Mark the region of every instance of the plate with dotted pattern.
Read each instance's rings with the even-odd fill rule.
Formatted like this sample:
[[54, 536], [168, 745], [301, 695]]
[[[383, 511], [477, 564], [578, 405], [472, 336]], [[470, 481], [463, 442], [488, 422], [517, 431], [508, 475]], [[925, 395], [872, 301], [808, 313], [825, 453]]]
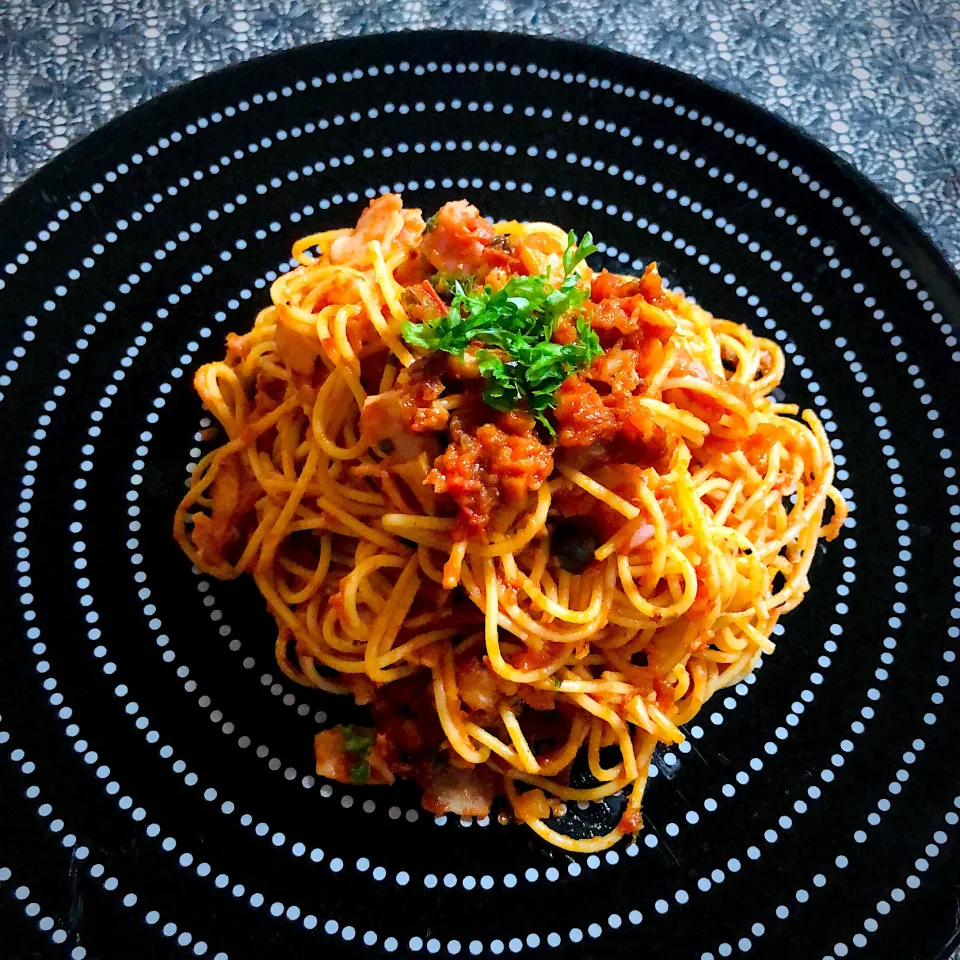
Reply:
[[[120, 118], [58, 158], [0, 206], [0, 402], [3, 608], [8, 614], [0, 658], [0, 900], [5, 956], [99, 957], [430, 956], [626, 957], [650, 949], [665, 957], [938, 957], [948, 955], [958, 918], [957, 663], [960, 629], [960, 440], [955, 407], [960, 283], [912, 223], [847, 166], [782, 122], [732, 96], [653, 63], [566, 42], [442, 31], [340, 41], [260, 59], [191, 83]], [[645, 831], [601, 855], [569, 856], [518, 827], [424, 814], [413, 787], [374, 788], [323, 782], [312, 773], [312, 733], [356, 714], [352, 705], [290, 684], [273, 663], [273, 625], [252, 582], [217, 583], [191, 569], [170, 538], [171, 518], [208, 422], [189, 383], [194, 367], [221, 355], [227, 331], [247, 329], [301, 234], [353, 223], [368, 199], [393, 189], [427, 212], [464, 195], [492, 216], [545, 219], [595, 235], [603, 265], [628, 273], [655, 259], [672, 285], [779, 342], [787, 355], [786, 395], [817, 410], [829, 434], [852, 521], [815, 562], [808, 599], [778, 627], [778, 650], [745, 682], [714, 697], [686, 730], [686, 743], [657, 752], [645, 801]], [[577, 812], [587, 830], [615, 812], [615, 801]]]

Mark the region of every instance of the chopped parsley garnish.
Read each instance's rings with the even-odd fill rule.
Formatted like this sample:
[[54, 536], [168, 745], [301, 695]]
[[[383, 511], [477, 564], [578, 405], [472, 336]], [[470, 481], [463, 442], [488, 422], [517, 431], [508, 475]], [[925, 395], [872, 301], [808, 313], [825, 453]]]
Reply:
[[370, 770], [370, 765], [368, 759], [363, 759], [354, 766], [351, 771], [351, 782], [355, 784], [363, 784], [369, 782]]
[[589, 293], [578, 285], [577, 265], [596, 250], [589, 232], [578, 246], [575, 234], [570, 230], [563, 258], [564, 277], [559, 287], [553, 287], [547, 275], [511, 277], [500, 291], [488, 286], [478, 293], [467, 293], [459, 282], [453, 284], [453, 298], [448, 314], [422, 324], [404, 322], [402, 336], [410, 346], [461, 356], [472, 342], [498, 349], [477, 352], [478, 368], [484, 380], [483, 400], [492, 408], [507, 412], [522, 404], [554, 435], [554, 431], [545, 414], [556, 405], [556, 391], [569, 376], [589, 366], [602, 352], [597, 335], [581, 315], [574, 321], [578, 339], [569, 344], [557, 344], [551, 339], [561, 316], [579, 308]]
[[457, 284], [465, 290], [472, 290], [476, 285], [476, 278], [470, 275], [462, 274], [447, 274], [439, 272], [429, 278], [431, 284], [439, 295], [444, 298], [452, 298], [456, 293]]
[[355, 760], [350, 770], [351, 781], [356, 784], [360, 784], [368, 782], [370, 774], [370, 766], [368, 757], [374, 745], [375, 739], [375, 731], [351, 725], [341, 725], [340, 730], [344, 752], [351, 755]]

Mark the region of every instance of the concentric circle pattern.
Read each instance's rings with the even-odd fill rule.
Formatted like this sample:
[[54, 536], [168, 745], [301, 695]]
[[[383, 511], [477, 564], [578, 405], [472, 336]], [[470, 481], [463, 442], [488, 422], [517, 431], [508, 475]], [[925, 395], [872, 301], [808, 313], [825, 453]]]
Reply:
[[[133, 112], [65, 155], [0, 208], [0, 314], [4, 640], [0, 652], [0, 753], [3, 769], [0, 899], [8, 956], [243, 958], [383, 954], [727, 957], [744, 953], [775, 957], [934, 957], [948, 945], [957, 916], [957, 665], [960, 630], [960, 447], [956, 419], [958, 283], [915, 229], [876, 193], [795, 132], [729, 96], [650, 64], [573, 45], [480, 35], [420, 34], [345, 42], [300, 50], [217, 74]], [[171, 540], [171, 518], [207, 422], [189, 383], [195, 366], [219, 355], [227, 331], [248, 327], [299, 234], [351, 223], [369, 198], [394, 189], [425, 211], [465, 194], [491, 215], [549, 220], [595, 234], [608, 265], [627, 271], [656, 258], [665, 277], [715, 311], [777, 338], [789, 357], [784, 391], [823, 418], [853, 516], [840, 539], [816, 560], [809, 599], [778, 628], [778, 650], [752, 678], [708, 703], [680, 746], [658, 754], [645, 803], [647, 830], [602, 856], [568, 857], [519, 828], [424, 815], [412, 790], [333, 785], [313, 779], [310, 735], [328, 720], [354, 717], [351, 705], [289, 684], [272, 661], [273, 625], [252, 582], [218, 583], [192, 571]], [[585, 828], [616, 815], [618, 797], [607, 808], [575, 810]]]

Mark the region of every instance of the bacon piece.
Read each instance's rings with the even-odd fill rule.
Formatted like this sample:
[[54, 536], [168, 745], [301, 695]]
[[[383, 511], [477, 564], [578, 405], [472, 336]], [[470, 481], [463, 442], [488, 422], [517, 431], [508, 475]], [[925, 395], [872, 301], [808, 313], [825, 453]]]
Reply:
[[437, 814], [449, 813], [460, 816], [484, 817], [489, 814], [491, 804], [498, 791], [493, 773], [485, 766], [466, 768], [450, 766], [432, 766], [420, 781], [423, 788], [422, 805], [426, 811]]
[[547, 819], [551, 814], [551, 809], [543, 790], [537, 788], [518, 795], [513, 802], [514, 812], [518, 820], [525, 821]]
[[397, 194], [386, 194], [372, 200], [360, 216], [355, 229], [350, 234], [338, 237], [330, 246], [330, 260], [335, 263], [344, 263], [354, 259], [365, 257], [367, 244], [375, 240], [380, 242], [386, 258], [415, 244], [423, 231], [424, 225], [419, 209], [403, 209], [401, 197]]
[[193, 515], [192, 541], [203, 559], [214, 565], [231, 562], [230, 554], [238, 552], [241, 539], [240, 527], [262, 494], [259, 485], [249, 477], [237, 458], [231, 456], [223, 459], [208, 492], [213, 505], [210, 514], [198, 513]]
[[[314, 744], [317, 775], [344, 783], [362, 782], [371, 785], [388, 785], [394, 783], [394, 776], [390, 770], [387, 757], [389, 750], [386, 740], [371, 729], [358, 728], [359, 732], [367, 732], [375, 739], [372, 748], [365, 758], [345, 751], [342, 726], [338, 726], [316, 733]], [[358, 777], [358, 766], [364, 763], [365, 759], [370, 769]]]
[[431, 373], [425, 363], [418, 368], [411, 367], [412, 376], [397, 388], [367, 397], [361, 415], [361, 428], [364, 435], [375, 445], [389, 439], [391, 451], [396, 451], [399, 459], [406, 460], [415, 459], [420, 452], [431, 446], [423, 443], [416, 434], [427, 434], [446, 428], [450, 413], [437, 401], [445, 389], [439, 377]]
[[280, 308], [277, 314], [275, 338], [278, 353], [286, 366], [297, 373], [308, 376], [313, 373], [315, 363], [321, 352], [321, 342], [314, 323], [308, 322], [286, 310]]
[[493, 229], [476, 208], [465, 200], [447, 202], [431, 219], [419, 247], [419, 252], [440, 272], [455, 276], [485, 276], [490, 266], [484, 256], [486, 248], [494, 238]]
[[492, 718], [497, 716], [501, 696], [498, 690], [495, 676], [479, 656], [473, 655], [464, 657], [458, 661], [456, 668], [457, 689], [463, 702], [472, 712], [489, 714]]

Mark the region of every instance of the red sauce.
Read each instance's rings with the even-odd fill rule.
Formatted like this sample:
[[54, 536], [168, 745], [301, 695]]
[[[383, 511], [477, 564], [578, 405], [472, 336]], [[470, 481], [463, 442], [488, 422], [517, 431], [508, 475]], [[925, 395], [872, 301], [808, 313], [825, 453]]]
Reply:
[[588, 447], [602, 439], [609, 439], [616, 433], [618, 426], [615, 412], [607, 406], [596, 388], [579, 376], [572, 376], [563, 384], [557, 394], [557, 403], [555, 414], [558, 427], [558, 446], [575, 447]]
[[483, 253], [483, 258], [490, 268], [499, 268], [511, 275], [526, 275], [528, 271], [522, 261], [516, 254], [513, 244], [507, 236], [499, 235], [494, 237]]
[[516, 669], [522, 671], [530, 671], [542, 668], [556, 659], [562, 651], [562, 644], [548, 641], [544, 643], [543, 647], [539, 650], [526, 647], [521, 651], [512, 655], [508, 659], [511, 665]]
[[455, 201], [444, 205], [431, 220], [420, 244], [419, 253], [431, 263], [436, 270], [453, 275], [485, 275], [489, 266], [484, 257], [485, 248], [494, 239], [494, 232], [488, 221], [481, 217], [477, 208], [464, 201]]
[[[552, 443], [523, 409], [504, 414], [485, 406], [480, 395], [482, 384], [472, 347], [461, 358], [435, 353], [402, 374], [395, 389], [369, 398], [362, 414], [363, 433], [376, 440], [388, 440], [396, 446], [416, 434], [437, 438], [427, 482], [440, 497], [439, 509], [456, 514], [455, 539], [483, 537], [496, 507], [524, 502], [552, 475], [555, 453], [629, 499], [636, 499], [636, 467], [665, 466], [670, 453], [665, 433], [641, 403], [646, 379], [659, 368], [675, 324], [663, 309], [673, 306], [673, 295], [664, 290], [655, 263], [640, 278], [626, 277], [604, 271], [592, 280], [589, 300], [582, 305], [583, 314], [599, 336], [604, 352], [589, 369], [571, 377], [559, 388], [551, 418], [557, 433]], [[415, 256], [401, 267], [404, 305], [413, 322], [426, 322], [450, 309], [436, 287], [422, 275], [429, 268], [447, 276], [503, 278], [528, 272], [512, 238], [497, 234], [466, 200], [445, 204], [430, 222]], [[560, 496], [557, 505], [564, 515], [592, 514], [603, 530], [615, 531], [623, 520], [593, 499], [575, 491]], [[561, 317], [553, 333], [554, 342], [568, 344], [577, 340], [576, 317]], [[457, 394], [464, 398], [449, 414], [441, 399]]]
[[401, 285], [413, 285], [425, 280], [435, 272], [431, 263], [417, 251], [411, 251], [403, 262], [397, 268], [394, 273], [395, 278]]
[[643, 819], [639, 808], [629, 807], [619, 822], [618, 827], [624, 834], [637, 834], [643, 827]]
[[707, 581], [708, 575], [708, 567], [702, 563], [695, 567], [697, 579], [697, 591], [695, 599], [686, 613], [686, 617], [691, 620], [697, 620], [702, 619], [713, 605], [715, 598]]
[[601, 273], [593, 279], [591, 287], [591, 299], [596, 302], [612, 297], [621, 298], [641, 296], [648, 302], [663, 309], [668, 309], [674, 305], [672, 295], [663, 289], [662, 281], [655, 262], [647, 266], [643, 275], [638, 278], [613, 274], [604, 269]]
[[445, 408], [435, 402], [446, 389], [440, 378], [430, 372], [426, 361], [418, 361], [419, 369], [416, 364], [412, 366], [410, 380], [403, 388], [390, 390], [369, 398], [361, 413], [361, 426], [364, 434], [376, 442], [404, 431], [423, 433], [440, 430], [446, 427], [449, 417]]
[[[640, 398], [629, 392], [618, 390], [605, 396], [601, 395], [596, 386], [581, 374], [568, 379], [559, 390], [555, 414], [558, 426], [558, 448], [588, 448], [604, 442], [605, 447], [597, 451], [605, 460], [647, 466], [655, 464], [664, 458], [668, 452], [666, 434], [640, 402]], [[592, 370], [587, 372], [586, 377], [590, 378], [594, 375]]]
[[426, 482], [431, 483], [437, 493], [449, 495], [459, 509], [454, 534], [455, 538], [477, 538], [485, 532], [492, 511], [499, 503], [514, 504], [522, 502], [546, 481], [553, 469], [552, 448], [543, 444], [536, 435], [532, 418], [518, 411], [502, 415], [489, 410], [489, 415], [496, 421], [473, 425], [469, 410], [466, 418], [456, 410], [450, 422], [451, 442], [435, 462]]
[[605, 269], [600, 274], [594, 277], [591, 286], [591, 299], [598, 303], [606, 299], [614, 297], [619, 298], [633, 296], [640, 292], [640, 282], [638, 278], [623, 276], [611, 273]]

